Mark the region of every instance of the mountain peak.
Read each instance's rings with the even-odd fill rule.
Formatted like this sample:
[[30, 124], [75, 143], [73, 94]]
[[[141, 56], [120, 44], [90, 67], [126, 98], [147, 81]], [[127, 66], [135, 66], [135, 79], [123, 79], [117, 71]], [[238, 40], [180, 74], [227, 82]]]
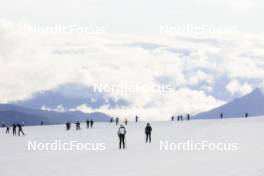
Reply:
[[256, 88], [251, 92], [226, 104], [208, 111], [207, 112], [203, 112], [196, 115], [195, 118], [219, 118], [219, 113], [223, 113], [225, 117], [241, 117], [245, 115], [245, 113], [249, 113], [250, 116], [263, 116], [264, 114], [264, 94], [263, 94], [261, 89], [260, 88]]
[[259, 88], [257, 88], [253, 90], [250, 94], [259, 95], [259, 96], [263, 96], [263, 93], [261, 89]]

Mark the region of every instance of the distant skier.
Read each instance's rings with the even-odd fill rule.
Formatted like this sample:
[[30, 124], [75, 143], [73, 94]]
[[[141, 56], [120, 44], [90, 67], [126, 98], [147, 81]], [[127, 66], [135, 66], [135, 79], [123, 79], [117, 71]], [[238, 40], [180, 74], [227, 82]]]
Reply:
[[90, 125], [90, 121], [88, 119], [86, 122], [86, 123], [88, 129]]
[[221, 120], [223, 117], [223, 113], [221, 113], [220, 116]]
[[66, 130], [69, 131], [71, 127], [71, 123], [70, 122], [66, 122]]
[[9, 134], [10, 128], [10, 127], [7, 123], [6, 125], [6, 134]]
[[146, 143], [149, 143], [147, 142], [151, 143], [151, 136], [152, 128], [148, 122], [147, 125], [145, 128], [146, 139]]
[[120, 125], [120, 127], [118, 131], [119, 143], [119, 149], [123, 148], [122, 147], [122, 145], [124, 150], [125, 148], [125, 142], [126, 128], [122, 125]]
[[124, 121], [125, 125], [129, 124], [128, 123], [128, 121], [127, 117]]
[[183, 116], [181, 115], [178, 116], [178, 121], [182, 121], [183, 120]]
[[248, 113], [245, 113], [245, 117], [248, 118]]
[[119, 123], [119, 119], [120, 118], [116, 117], [116, 125], [120, 124]]
[[12, 125], [13, 136], [15, 136], [17, 134], [16, 127], [17, 129], [17, 125], [15, 124]]
[[21, 132], [23, 135], [24, 136], [25, 135], [23, 131], [22, 126], [21, 124], [17, 124], [18, 130], [18, 135], [19, 137]]
[[90, 120], [90, 125], [92, 129], [93, 127], [94, 121], [92, 120]]
[[113, 117], [110, 118], [110, 123], [113, 123]]
[[187, 114], [187, 120], [190, 120], [190, 114]]
[[139, 118], [136, 114], [135, 121], [137, 123]]
[[80, 122], [78, 121], [74, 124], [76, 124], [76, 130], [81, 130], [80, 126]]
[[180, 121], [180, 116], [178, 114], [177, 119], [177, 121]]
[[174, 121], [174, 116], [172, 116], [171, 119], [171, 121]]

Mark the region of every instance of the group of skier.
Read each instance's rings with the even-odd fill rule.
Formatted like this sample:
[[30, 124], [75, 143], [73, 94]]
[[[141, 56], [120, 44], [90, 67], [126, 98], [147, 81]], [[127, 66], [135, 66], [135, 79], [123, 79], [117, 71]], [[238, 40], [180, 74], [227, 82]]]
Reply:
[[[118, 131], [119, 143], [119, 149], [124, 149], [126, 148], [125, 139], [127, 131], [126, 130], [125, 126], [121, 125], [120, 126]], [[151, 139], [152, 127], [151, 128], [150, 123], [147, 123], [146, 127], [145, 127], [146, 143], [151, 143]]]
[[[6, 130], [6, 134], [9, 134], [10, 130], [11, 127], [12, 127], [13, 136], [17, 135], [20, 136], [21, 134], [24, 135], [26, 134], [23, 131], [23, 125], [18, 123], [15, 123], [11, 126], [10, 126], [7, 124], [5, 124]], [[119, 145], [119, 149], [125, 149], [126, 147], [125, 140], [127, 132], [127, 131], [124, 125], [121, 124], [118, 130]], [[146, 143], [151, 143], [151, 138], [152, 128], [149, 123], [148, 122], [145, 128]], [[92, 120], [87, 120], [86, 123], [86, 127], [89, 128], [93, 128], [94, 121]], [[76, 131], [81, 130], [81, 124], [78, 120], [75, 124], [76, 126]], [[69, 122], [66, 122], [66, 129], [68, 132], [71, 128], [71, 122], [67, 121]], [[183, 116], [182, 115], [178, 115], [177, 117], [177, 121], [181, 121], [183, 120]], [[120, 124], [119, 123], [119, 117], [116, 117], [115, 122], [116, 125]], [[187, 114], [186, 117], [187, 121], [191, 119], [190, 114]], [[139, 119], [139, 118], [137, 115], [135, 118], [135, 122], [137, 123]], [[124, 122], [125, 125], [127, 125], [129, 120], [125, 119]], [[221, 112], [220, 114], [220, 118], [223, 118], [224, 116], [225, 115]], [[114, 122], [114, 118], [113, 117], [110, 119], [110, 123], [112, 123]], [[171, 118], [171, 121], [174, 121], [175, 117], [173, 115]], [[247, 113], [245, 113], [245, 116], [246, 118], [250, 115]]]
[[[114, 119], [112, 116], [110, 119], [110, 123], [113, 123], [115, 121], [115, 124], [118, 125], [119, 125], [119, 117], [116, 117], [114, 121]], [[124, 124], [127, 125], [128, 124], [128, 120], [126, 117], [124, 120]], [[135, 122], [137, 123], [139, 119], [139, 118], [137, 115], [135, 118]]]
[[[92, 119], [90, 120], [86, 120], [86, 124], [87, 128], [93, 128], [94, 121]], [[77, 122], [75, 122], [77, 132], [79, 130], [81, 130], [81, 124], [78, 120]], [[71, 128], [71, 122], [67, 121], [69, 122], [66, 122], [66, 129], [68, 132]]]
[[[125, 139], [127, 131], [124, 125], [121, 124], [118, 130], [119, 144], [119, 148], [121, 149], [125, 149], [126, 145], [125, 143]], [[147, 123], [147, 125], [145, 129], [146, 141], [146, 143], [151, 143], [151, 138], [152, 126], [151, 128], [150, 123]], [[92, 120], [87, 120], [86, 123], [87, 128], [91, 128], [93, 127], [94, 121]], [[76, 131], [81, 130], [81, 124], [78, 120], [75, 124], [76, 126]], [[71, 128], [71, 122], [67, 121], [69, 122], [66, 122], [66, 129], [68, 132]], [[116, 125], [120, 124], [119, 123], [119, 119], [118, 116], [115, 120]], [[135, 122], [137, 123], [139, 119], [139, 118], [137, 115], [135, 118]], [[124, 122], [125, 125], [127, 125], [129, 120], [125, 119]], [[114, 122], [114, 118], [113, 117], [110, 119], [110, 123], [112, 123]]]
[[[119, 123], [119, 117], [116, 117], [115, 122], [116, 125], [120, 124]], [[110, 119], [110, 123], [113, 123], [114, 122], [114, 118], [112, 116]], [[128, 121], [127, 120], [127, 122], [128, 122]]]
[[25, 133], [23, 131], [23, 125], [18, 123], [17, 124], [15, 123], [11, 126], [7, 125], [9, 124], [5, 124], [6, 130], [6, 134], [9, 134], [10, 130], [10, 129], [12, 126], [12, 132], [13, 136], [17, 136], [16, 135], [20, 136], [21, 133], [24, 137]]
[[[177, 121], [183, 121], [183, 116], [182, 115], [178, 115], [177, 117]], [[187, 120], [190, 120], [191, 119], [190, 114], [187, 114], [186, 117]], [[171, 121], [174, 121], [175, 117], [173, 115], [171, 118]]]
[[[119, 128], [117, 134], [118, 132], [119, 144], [119, 149], [125, 149], [126, 147], [125, 139], [126, 137], [127, 131], [124, 125], [121, 124]], [[152, 126], [151, 128], [150, 123], [147, 123], [146, 127], [145, 127], [146, 143], [151, 143], [151, 138]], [[116, 125], [119, 125], [119, 117], [116, 117], [115, 120], [112, 116], [110, 119], [110, 123], [114, 123], [114, 121]], [[124, 124], [127, 125], [128, 125], [128, 120], [126, 117], [124, 120]], [[137, 115], [135, 118], [135, 119], [136, 124], [139, 120], [139, 118]]]
[[[125, 126], [121, 125], [120, 126], [118, 131], [119, 143], [119, 149], [125, 149], [125, 144], [126, 130]], [[146, 143], [151, 143], [151, 138], [152, 126], [151, 128], [150, 123], [147, 123], [146, 127], [145, 127]], [[139, 119], [139, 118], [137, 115], [135, 118], [135, 122], [137, 123]], [[118, 125], [119, 118], [117, 116], [116, 121], [116, 125]], [[127, 126], [128, 121], [126, 118], [124, 121], [124, 122]], [[111, 124], [113, 122], [113, 118], [111, 118], [110, 121]]]
[[[249, 113], [246, 112], [244, 115], [246, 119], [247, 118], [249, 117]], [[224, 117], [224, 115], [222, 111], [220, 114], [220, 118], [223, 119]]]

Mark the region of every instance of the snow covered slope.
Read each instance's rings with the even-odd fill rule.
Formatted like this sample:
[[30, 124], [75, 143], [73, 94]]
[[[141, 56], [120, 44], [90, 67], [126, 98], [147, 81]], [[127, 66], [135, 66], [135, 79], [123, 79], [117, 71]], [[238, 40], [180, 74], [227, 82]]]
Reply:
[[[4, 135], [5, 129], [0, 128], [0, 175], [7, 176], [103, 176], [157, 176], [168, 175], [191, 176], [260, 176], [264, 175], [264, 162], [263, 158], [264, 152], [263, 141], [264, 127], [264, 118], [259, 117], [250, 119], [240, 118], [232, 119], [202, 120], [184, 121], [180, 123], [174, 122], [155, 122], [151, 123], [153, 130], [153, 143], [149, 144], [144, 144], [144, 122], [137, 124], [130, 122], [127, 127], [127, 139], [128, 149], [119, 151], [117, 144], [117, 125], [106, 123], [96, 123], [93, 129], [86, 129], [82, 123], [82, 131], [77, 131], [74, 130], [66, 132], [64, 126], [60, 125], [56, 126], [43, 126], [25, 127], [24, 130], [27, 135], [22, 137], [8, 135]], [[42, 142], [51, 142], [55, 140], [60, 140], [64, 142], [71, 141], [78, 141], [82, 143], [89, 142], [105, 142], [106, 151], [27, 151], [28, 140]], [[160, 151], [160, 141], [169, 141], [170, 143], [185, 142], [191, 140], [197, 142], [201, 141], [218, 142], [228, 142], [237, 143], [238, 151]]]
[[250, 93], [242, 97], [236, 99], [231, 102], [219, 107], [206, 112], [200, 113], [193, 117], [196, 118], [201, 118], [205, 119], [212, 118], [220, 118], [220, 114], [223, 113], [224, 117], [239, 117], [244, 116], [246, 112], [247, 113], [251, 116], [263, 116], [264, 114], [264, 96], [261, 90], [257, 88], [258, 89], [256, 89]]

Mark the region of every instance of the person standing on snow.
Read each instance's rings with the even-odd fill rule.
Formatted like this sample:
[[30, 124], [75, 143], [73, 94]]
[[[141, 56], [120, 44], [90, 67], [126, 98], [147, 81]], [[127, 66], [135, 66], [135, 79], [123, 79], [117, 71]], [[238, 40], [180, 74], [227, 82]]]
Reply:
[[92, 120], [90, 120], [91, 129], [92, 128], [93, 128], [94, 121]]
[[245, 117], [248, 118], [249, 114], [247, 113], [245, 113]]
[[66, 122], [66, 130], [69, 131], [71, 127], [71, 122], [67, 121], [69, 122]]
[[7, 123], [6, 125], [6, 134], [9, 134], [10, 128], [10, 127]]
[[89, 128], [90, 122], [88, 119], [86, 122], [87, 128]]
[[17, 135], [16, 134], [16, 131], [17, 125], [14, 123], [12, 126], [13, 136]]
[[122, 149], [122, 145], [124, 150], [125, 148], [125, 142], [126, 128], [122, 125], [120, 125], [120, 127], [118, 131], [119, 143], [119, 149]]
[[126, 126], [128, 123], [128, 119], [126, 118], [124, 122]]
[[147, 142], [151, 143], [151, 136], [152, 128], [148, 122], [147, 125], [145, 128], [146, 139], [146, 143], [149, 143]]
[[190, 114], [187, 114], [187, 120], [190, 120]]
[[119, 119], [120, 118], [116, 117], [116, 125], [120, 124], [119, 123]]
[[76, 130], [81, 130], [80, 126], [80, 122], [78, 121], [74, 124], [76, 124]]
[[18, 130], [18, 135], [19, 137], [21, 132], [23, 135], [24, 136], [25, 135], [23, 131], [22, 126], [21, 124], [17, 124]]
[[136, 114], [135, 121], [137, 123], [139, 118]]

